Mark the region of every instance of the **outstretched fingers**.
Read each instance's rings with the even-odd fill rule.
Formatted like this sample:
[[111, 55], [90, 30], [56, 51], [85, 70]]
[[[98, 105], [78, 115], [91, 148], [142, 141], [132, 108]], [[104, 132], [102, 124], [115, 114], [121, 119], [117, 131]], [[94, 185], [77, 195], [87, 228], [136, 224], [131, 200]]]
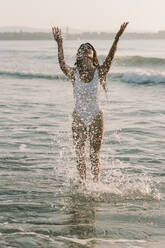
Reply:
[[124, 31], [127, 26], [129, 23], [130, 22], [124, 22], [121, 26], [121, 30], [123, 30]]
[[120, 29], [117, 34], [115, 39], [117, 39], [118, 41], [119, 38], [123, 33], [129, 23], [130, 22], [125, 22], [121, 25]]
[[61, 29], [55, 26], [52, 27], [52, 32], [55, 40], [58, 41], [62, 40], [62, 34]]

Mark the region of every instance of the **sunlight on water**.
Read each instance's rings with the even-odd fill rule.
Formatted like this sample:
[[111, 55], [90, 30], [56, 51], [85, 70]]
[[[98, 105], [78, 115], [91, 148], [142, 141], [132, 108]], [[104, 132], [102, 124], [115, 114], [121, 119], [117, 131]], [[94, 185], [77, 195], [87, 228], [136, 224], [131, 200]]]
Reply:
[[[165, 48], [164, 41], [122, 41], [119, 47], [117, 56], [111, 69], [111, 74], [107, 77], [108, 95], [101, 91], [101, 103], [105, 118], [105, 131], [101, 154], [102, 169], [99, 183], [93, 183], [89, 155], [89, 143], [87, 143], [87, 179], [85, 183], [80, 181], [76, 166], [76, 159], [73, 145], [71, 127], [72, 123], [73, 95], [72, 85], [61, 72], [57, 59], [57, 49], [52, 41], [28, 42], [29, 41], [1, 42], [0, 51], [1, 56], [0, 81], [2, 86], [0, 93], [0, 122], [0, 200], [0, 247], [23, 248], [146, 248], [164, 248], [165, 218], [165, 201], [164, 166], [165, 160], [164, 153], [165, 149], [164, 118], [165, 114], [164, 105], [165, 86], [164, 81]], [[73, 65], [75, 61], [75, 52], [81, 41], [65, 41], [66, 56], [68, 64]], [[110, 45], [108, 41], [92, 41], [97, 49], [100, 62], [104, 59]]]

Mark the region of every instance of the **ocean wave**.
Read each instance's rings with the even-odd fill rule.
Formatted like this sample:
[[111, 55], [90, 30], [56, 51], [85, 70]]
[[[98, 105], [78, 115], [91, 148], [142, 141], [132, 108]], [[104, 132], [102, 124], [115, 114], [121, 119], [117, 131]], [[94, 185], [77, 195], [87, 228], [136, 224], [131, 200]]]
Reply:
[[[113, 62], [115, 66], [128, 67], [148, 67], [150, 68], [154, 66], [159, 67], [157, 68], [161, 67], [161, 68], [165, 66], [165, 58], [153, 57], [134, 56], [133, 56], [116, 56]], [[34, 56], [36, 59], [43, 60], [50, 60], [50, 61], [55, 59], [54, 55], [36, 55]], [[102, 64], [106, 57], [105, 55], [100, 55], [98, 56], [100, 64]], [[72, 59], [70, 56], [71, 61], [73, 60], [73, 56]]]
[[8, 77], [12, 78], [29, 79], [41, 79], [56, 80], [60, 80], [64, 81], [68, 80], [67, 77], [61, 74], [54, 74], [56, 75], [51, 74], [35, 73], [27, 72], [23, 72], [7, 71], [0, 71], [0, 76]]
[[[115, 66], [130, 67], [154, 67], [152, 66], [160, 67], [164, 67], [165, 65], [165, 60], [164, 58], [152, 57], [134, 56], [119, 56], [114, 58], [114, 62]], [[105, 56], [101, 55], [99, 58], [100, 62], [103, 62], [105, 58]]]
[[160, 67], [165, 66], [165, 59], [161, 58], [151, 57], [133, 56], [125, 56], [121, 57], [117, 57], [116, 60], [116, 64], [120, 65], [121, 66], [135, 66], [142, 67], [151, 66], [155, 66]]
[[[150, 72], [136, 72], [132, 71], [130, 72], [122, 72], [112, 73], [108, 74], [107, 79], [107, 83], [111, 81], [121, 81], [129, 83], [146, 84], [160, 84], [165, 83], [165, 73], [159, 73], [155, 74]], [[63, 74], [50, 74], [38, 73], [24, 72], [4, 71], [0, 71], [0, 76], [5, 77], [13, 78], [26, 79], [38, 79], [57, 80], [68, 81], [69, 79]]]
[[121, 80], [128, 83], [146, 84], [161, 84], [165, 83], [165, 74], [161, 73], [158, 73], [158, 74], [143, 72], [145, 73], [135, 72], [128, 72], [126, 73], [125, 73], [121, 76]]

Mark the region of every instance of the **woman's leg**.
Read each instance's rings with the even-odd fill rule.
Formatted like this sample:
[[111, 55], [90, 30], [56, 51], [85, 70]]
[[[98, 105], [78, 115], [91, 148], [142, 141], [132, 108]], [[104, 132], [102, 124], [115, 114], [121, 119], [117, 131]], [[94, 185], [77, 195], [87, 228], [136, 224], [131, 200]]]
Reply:
[[91, 171], [94, 176], [93, 179], [94, 182], [97, 182], [99, 177], [100, 169], [101, 171], [100, 164], [100, 153], [101, 147], [104, 131], [104, 119], [103, 112], [99, 112], [99, 113], [93, 121], [89, 127], [89, 131], [90, 147], [90, 153], [91, 167]]
[[77, 168], [79, 172], [81, 179], [85, 180], [86, 178], [86, 156], [85, 152], [87, 136], [87, 130], [85, 125], [77, 115], [76, 112], [73, 112], [73, 121], [72, 125], [73, 139], [73, 143], [74, 143], [77, 160]]

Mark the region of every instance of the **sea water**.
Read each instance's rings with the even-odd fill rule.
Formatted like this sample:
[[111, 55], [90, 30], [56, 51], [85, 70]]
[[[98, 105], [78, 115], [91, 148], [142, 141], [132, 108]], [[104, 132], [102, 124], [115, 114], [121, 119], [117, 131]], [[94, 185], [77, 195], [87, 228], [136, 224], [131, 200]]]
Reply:
[[[102, 170], [99, 184], [92, 183], [90, 172], [90, 162], [88, 157], [88, 176], [86, 185], [80, 185], [77, 171], [71, 131], [72, 117], [72, 112], [74, 104], [72, 84], [62, 73], [58, 64], [56, 41], [0, 41], [0, 202], [0, 248], [23, 248], [115, 248], [138, 248], [142, 247], [161, 248], [165, 247], [165, 124], [165, 40], [120, 40], [117, 52], [107, 79], [107, 85], [109, 89], [108, 99], [101, 91], [101, 103], [105, 118], [105, 131], [101, 154]], [[66, 61], [70, 66], [74, 66], [77, 50], [82, 41], [64, 41], [64, 49]], [[108, 41], [91, 41], [97, 51], [100, 64], [103, 62], [112, 44], [112, 40]], [[88, 154], [89, 143], [87, 144], [87, 158]]]

